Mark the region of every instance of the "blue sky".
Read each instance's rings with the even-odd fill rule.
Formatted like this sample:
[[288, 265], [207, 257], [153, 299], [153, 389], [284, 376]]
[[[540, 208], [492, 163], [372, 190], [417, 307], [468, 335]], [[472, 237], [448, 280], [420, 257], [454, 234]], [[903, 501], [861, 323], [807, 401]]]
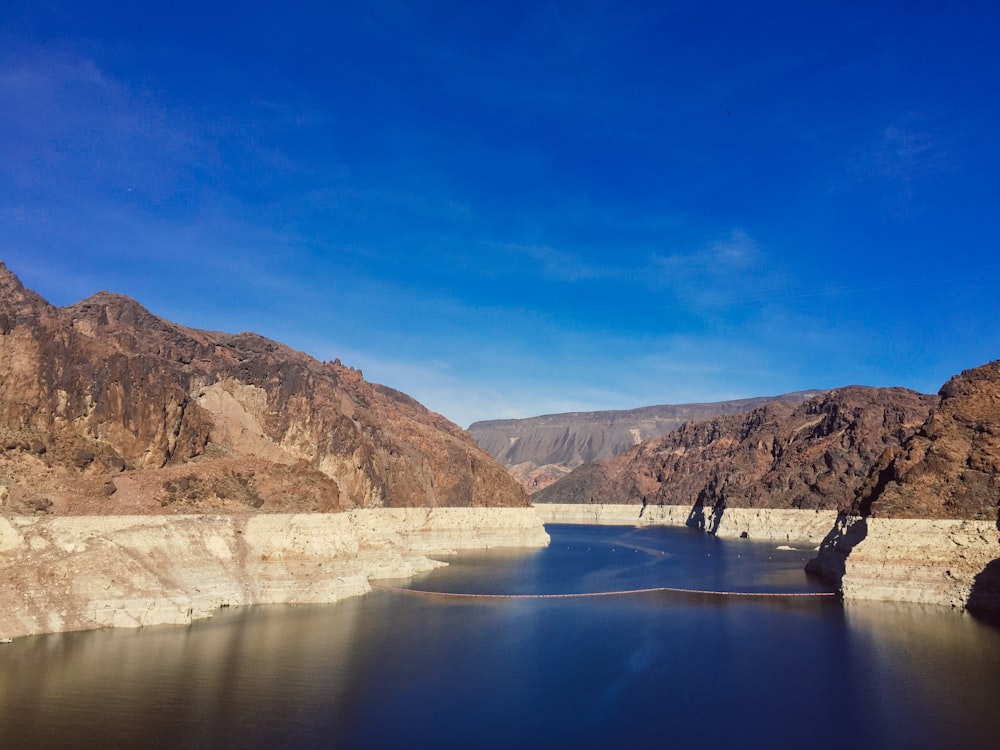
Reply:
[[466, 426], [473, 420], [742, 397], [851, 384], [901, 385], [932, 393], [958, 371], [1000, 358], [1000, 257], [997, 252], [1000, 199], [1000, 57], [993, 48], [1000, 12], [993, 3], [701, 2], [427, 2], [167, 4], [6, 1], [0, 9], [0, 257], [30, 287], [63, 306], [104, 288], [132, 296], [161, 316], [198, 328], [259, 332], [323, 359], [338, 358]]

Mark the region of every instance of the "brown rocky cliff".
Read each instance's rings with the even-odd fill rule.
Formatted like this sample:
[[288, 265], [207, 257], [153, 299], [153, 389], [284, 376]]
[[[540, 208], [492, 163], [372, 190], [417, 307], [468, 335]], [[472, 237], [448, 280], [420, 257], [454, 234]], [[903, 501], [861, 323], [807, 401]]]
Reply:
[[[228, 334], [190, 329], [159, 318], [128, 297], [102, 292], [67, 308], [56, 308], [28, 289], [0, 263], [0, 478], [7, 496], [29, 508], [45, 507], [46, 498], [60, 498], [50, 508], [67, 512], [115, 512], [124, 499], [111, 488], [132, 487], [161, 496], [159, 502], [134, 498], [128, 512], [153, 512], [182, 497], [196, 509], [227, 509], [236, 496], [266, 510], [301, 510], [383, 506], [524, 506], [528, 500], [518, 485], [459, 428], [398, 391], [366, 382], [359, 372], [336, 362], [325, 363], [255, 334]], [[289, 491], [303, 496], [300, 506], [287, 499]]]
[[940, 402], [920, 429], [905, 442], [903, 449], [887, 468], [885, 486], [871, 504], [870, 513], [875, 516], [925, 518], [950, 518], [996, 520], [1000, 503], [1000, 360], [964, 372], [948, 381], [940, 391]]
[[804, 391], [772, 397], [760, 397], [710, 403], [666, 404], [626, 410], [560, 413], [522, 419], [481, 421], [470, 425], [469, 431], [477, 442], [500, 462], [532, 493], [552, 484], [580, 465], [617, 456], [643, 441], [647, 441], [677, 429], [687, 421], [706, 419], [728, 414], [741, 414], [776, 400], [797, 404], [823, 392]]
[[797, 406], [775, 401], [743, 415], [731, 415], [686, 423], [679, 430], [641, 445], [612, 460], [582, 467], [532, 498], [537, 502], [591, 502], [687, 505], [708, 508], [743, 507], [851, 510], [872, 492], [872, 476], [894, 456], [923, 423], [937, 399], [903, 389], [848, 387], [814, 398]]

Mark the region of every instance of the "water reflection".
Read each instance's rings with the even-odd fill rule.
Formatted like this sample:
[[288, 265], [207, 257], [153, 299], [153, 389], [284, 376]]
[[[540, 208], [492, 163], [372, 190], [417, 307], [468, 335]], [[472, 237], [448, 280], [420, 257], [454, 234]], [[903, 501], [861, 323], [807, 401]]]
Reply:
[[[836, 599], [752, 599], [663, 592], [624, 597], [562, 600], [455, 600], [381, 591], [331, 606], [271, 607], [229, 611], [189, 627], [69, 634], [24, 639], [0, 648], [0, 736], [3, 747], [332, 747], [590, 747], [618, 745], [705, 747], [784, 745], [838, 748], [991, 746], [992, 712], [1000, 700], [1000, 631], [948, 610], [869, 603], [842, 604]], [[616, 590], [667, 585], [727, 589], [815, 590], [798, 561], [809, 553], [776, 554], [773, 545], [723, 541], [683, 530], [552, 527], [552, 545], [547, 550], [467, 554], [412, 581], [417, 589], [521, 593]]]
[[853, 670], [863, 670], [869, 679], [859, 688], [865, 698], [858, 702], [868, 721], [882, 724], [887, 736], [905, 736], [913, 725], [910, 717], [916, 714], [923, 718], [917, 725], [920, 736], [911, 739], [926, 746], [954, 745], [957, 738], [967, 747], [986, 747], [995, 744], [995, 733], [982, 718], [996, 712], [1000, 674], [1000, 629], [984, 624], [964, 613], [928, 605], [869, 602], [847, 602], [845, 610], [850, 637]]
[[0, 726], [5, 737], [32, 737], [32, 746], [75, 746], [83, 730], [88, 744], [121, 747], [216, 747], [241, 737], [249, 725], [261, 740], [282, 736], [296, 716], [304, 717], [349, 692], [351, 673], [348, 667], [361, 602], [355, 599], [337, 607], [337, 616], [330, 618], [326, 607], [273, 607], [224, 612], [212, 620], [189, 626], [60, 634], [19, 640], [0, 655]]

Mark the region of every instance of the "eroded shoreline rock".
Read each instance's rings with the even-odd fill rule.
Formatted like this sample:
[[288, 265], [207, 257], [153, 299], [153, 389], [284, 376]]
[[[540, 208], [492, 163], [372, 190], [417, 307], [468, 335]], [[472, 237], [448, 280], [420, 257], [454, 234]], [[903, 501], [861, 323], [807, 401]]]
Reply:
[[0, 517], [0, 638], [108, 627], [184, 624], [210, 616], [221, 607], [284, 603], [328, 603], [370, 591], [369, 578], [407, 577], [440, 565], [432, 556], [473, 548], [546, 546], [549, 539], [534, 509], [460, 508], [363, 509], [338, 514], [274, 514], [159, 516]]
[[692, 506], [596, 504], [540, 504], [535, 506], [543, 522], [615, 525], [659, 525], [696, 527], [722, 537], [795, 543], [816, 549], [818, 554], [808, 568], [838, 584], [845, 600], [873, 600], [924, 603], [976, 610], [983, 613], [1000, 612], [1000, 600], [994, 587], [992, 567], [1000, 555], [1000, 537], [995, 524], [985, 521], [955, 519], [891, 519], [848, 516], [829, 510], [726, 508], [717, 519], [705, 519], [699, 509]]

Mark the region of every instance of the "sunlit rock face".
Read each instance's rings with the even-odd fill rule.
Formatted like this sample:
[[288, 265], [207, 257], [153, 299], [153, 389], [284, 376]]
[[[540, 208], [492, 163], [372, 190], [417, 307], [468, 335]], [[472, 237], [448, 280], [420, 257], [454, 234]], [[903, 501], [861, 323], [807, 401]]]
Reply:
[[996, 520], [1000, 491], [1000, 360], [964, 372], [952, 378], [940, 390], [940, 403], [917, 432], [907, 440], [902, 451], [896, 455], [888, 468], [885, 486], [872, 503], [871, 512], [877, 516], [897, 517]]
[[327, 603], [370, 591], [369, 579], [405, 577], [444, 564], [428, 557], [470, 548], [543, 547], [549, 539], [533, 508], [383, 508], [334, 513], [253, 513], [217, 515], [0, 516], [0, 567], [5, 585], [0, 588], [0, 637], [14, 637], [49, 632], [181, 623], [211, 616], [222, 607], [282, 603]]
[[[814, 540], [826, 522], [828, 529], [807, 569], [838, 583], [845, 598], [908, 601], [951, 605], [995, 617], [1000, 608], [1000, 362], [994, 362], [954, 376], [935, 397], [900, 389], [846, 388], [832, 391], [795, 407], [775, 402], [746, 414], [688, 423], [677, 431], [637, 447], [615, 459], [584, 465], [533, 498], [537, 503], [574, 503], [579, 507], [608, 508], [601, 503], [618, 503], [634, 509], [631, 514], [652, 523], [660, 516], [722, 535], [762, 536], [745, 517], [742, 509], [809, 510], [809, 540]], [[794, 523], [787, 533], [806, 537]]]
[[470, 425], [469, 432], [479, 444], [505, 466], [529, 493], [535, 493], [554, 483], [582, 464], [612, 458], [643, 442], [656, 438], [678, 428], [687, 421], [705, 419], [728, 414], [741, 414], [773, 401], [797, 404], [822, 392], [814, 390], [792, 393], [774, 397], [760, 397], [720, 402], [649, 406], [629, 410], [561, 413], [528, 418], [481, 421]]
[[614, 459], [584, 466], [533, 497], [536, 502], [591, 502], [694, 506], [717, 511], [727, 508], [789, 508], [851, 512], [867, 499], [878, 480], [877, 470], [889, 462], [923, 423], [937, 399], [904, 389], [849, 387], [822, 394], [797, 405], [775, 400], [747, 413], [689, 422], [673, 432], [642, 444]]
[[0, 263], [0, 495], [7, 512], [65, 514], [334, 511], [359, 507], [450, 506], [527, 506], [527, 495], [507, 473], [460, 428], [398, 391], [365, 381], [360, 372], [338, 362], [321, 362], [281, 344], [251, 333], [229, 334], [190, 329], [159, 318], [129, 298], [103, 291], [75, 305], [58, 308], [26, 288]]

